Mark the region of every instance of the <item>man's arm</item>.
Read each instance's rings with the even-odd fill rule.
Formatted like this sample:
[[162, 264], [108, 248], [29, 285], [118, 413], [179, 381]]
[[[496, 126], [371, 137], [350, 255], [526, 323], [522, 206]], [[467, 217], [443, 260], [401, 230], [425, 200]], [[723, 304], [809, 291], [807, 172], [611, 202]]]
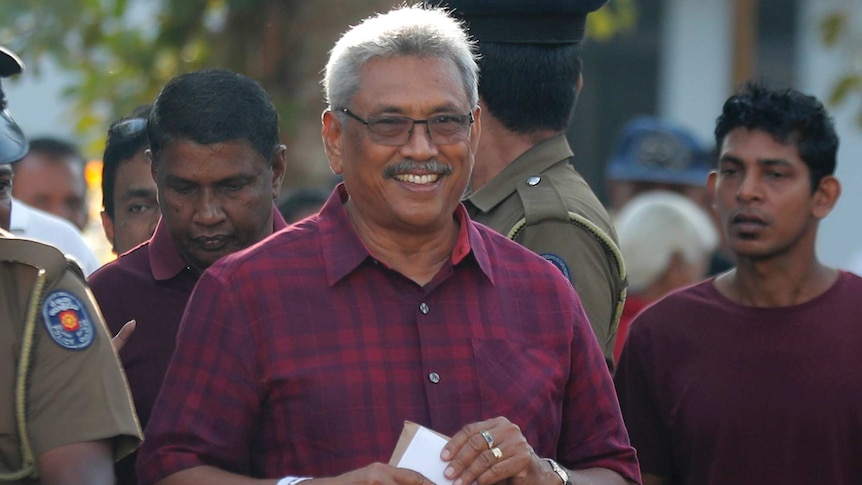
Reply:
[[113, 454], [110, 440], [95, 441], [74, 443], [51, 449], [41, 454], [37, 459], [37, 465], [40, 481], [44, 485], [111, 485], [115, 483], [113, 468]]
[[[575, 470], [567, 470], [572, 481], [573, 485], [637, 485], [636, 482], [626, 480], [620, 475], [612, 470], [601, 468], [591, 468], [593, 469]], [[647, 485], [645, 481], [643, 485]], [[552, 482], [544, 482], [547, 483], [554, 483]]]
[[[352, 484], [399, 485], [435, 485], [416, 471], [393, 467], [379, 462], [350, 472], [337, 477], [314, 479], [302, 482], [302, 485], [348, 485]], [[181, 471], [155, 483], [158, 485], [278, 485], [279, 479], [253, 479], [208, 466], [198, 466]]]
[[275, 485], [279, 481], [276, 479], [255, 479], [232, 473], [214, 467], [206, 466], [198, 466], [175, 473], [156, 482], [156, 485], [177, 485], [190, 484], [226, 485], [230, 484], [237, 485]]
[[664, 485], [668, 483], [665, 478], [650, 474], [642, 474], [643, 485]]

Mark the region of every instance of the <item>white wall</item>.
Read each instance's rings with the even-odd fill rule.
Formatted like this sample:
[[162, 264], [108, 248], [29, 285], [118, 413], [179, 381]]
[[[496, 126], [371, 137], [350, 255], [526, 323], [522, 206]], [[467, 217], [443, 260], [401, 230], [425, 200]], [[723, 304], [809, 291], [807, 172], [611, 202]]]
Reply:
[[664, 8], [665, 15], [661, 25], [661, 64], [659, 68], [659, 116], [680, 123], [688, 128], [706, 143], [712, 144], [714, 124], [720, 109], [732, 89], [732, 45], [729, 39], [731, 16], [728, 2], [709, 0], [666, 0]]
[[[822, 224], [819, 236], [818, 255], [827, 264], [846, 267], [855, 251], [862, 250], [862, 165], [862, 126], [856, 124], [854, 118], [862, 107], [861, 100], [857, 98], [838, 108], [830, 107], [830, 113], [834, 116], [840, 140], [837, 174], [842, 183], [843, 191], [835, 210]], [[800, 8], [798, 29], [800, 34], [796, 77], [799, 81], [799, 89], [823, 100], [827, 99], [832, 84], [850, 63], [847, 50], [828, 50], [823, 47], [819, 36], [818, 23], [825, 13], [840, 7], [846, 7], [854, 23], [857, 34], [862, 30], [862, 3], [855, 0], [806, 0]], [[857, 53], [862, 51], [862, 46], [856, 43]]]

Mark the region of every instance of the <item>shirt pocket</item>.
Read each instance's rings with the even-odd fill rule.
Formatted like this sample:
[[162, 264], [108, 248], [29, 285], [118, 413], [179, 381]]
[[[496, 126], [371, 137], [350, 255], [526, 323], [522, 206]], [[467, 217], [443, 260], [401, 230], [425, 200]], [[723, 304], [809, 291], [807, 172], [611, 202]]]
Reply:
[[519, 425], [527, 438], [532, 443], [529, 434], [535, 433], [534, 440], [551, 430], [558, 432], [568, 367], [562, 364], [566, 361], [563, 355], [555, 353], [553, 349], [496, 339], [482, 339], [474, 338], [472, 342], [482, 403], [482, 410], [486, 418], [502, 416]]

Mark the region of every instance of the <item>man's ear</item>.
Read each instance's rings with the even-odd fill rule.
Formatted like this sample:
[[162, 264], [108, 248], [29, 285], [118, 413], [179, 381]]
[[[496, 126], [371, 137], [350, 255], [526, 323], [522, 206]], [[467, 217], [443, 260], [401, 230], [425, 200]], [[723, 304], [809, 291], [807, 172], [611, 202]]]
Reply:
[[714, 170], [708, 174], [706, 182], [706, 186], [708, 194], [710, 201], [710, 205], [714, 210], [716, 202], [716, 187], [718, 172]]
[[116, 253], [115, 245], [114, 241], [115, 232], [115, 228], [112, 220], [109, 216], [105, 210], [100, 212], [103, 229], [106, 237], [112, 246], [112, 250]]
[[823, 219], [831, 212], [840, 196], [841, 192], [841, 185], [837, 178], [831, 175], [827, 175], [821, 179], [812, 197], [813, 202], [812, 211], [812, 215], [818, 219]]
[[481, 132], [481, 114], [482, 110], [480, 106], [477, 106], [473, 112], [474, 122], [471, 128], [471, 145], [474, 155], [478, 149], [480, 136]]
[[158, 186], [156, 166], [155, 160], [152, 152], [149, 148], [145, 150], [145, 153], [150, 162], [151, 176], [154, 182]]
[[286, 172], [287, 158], [287, 154], [286, 145], [280, 144], [276, 149], [272, 159], [272, 194], [273, 200], [277, 199], [280, 195], [284, 177]]
[[336, 175], [341, 175], [343, 172], [342, 149], [343, 133], [344, 133], [343, 126], [340, 119], [330, 110], [325, 110], [322, 115], [322, 129], [321, 133], [326, 154], [328, 158], [331, 171]]

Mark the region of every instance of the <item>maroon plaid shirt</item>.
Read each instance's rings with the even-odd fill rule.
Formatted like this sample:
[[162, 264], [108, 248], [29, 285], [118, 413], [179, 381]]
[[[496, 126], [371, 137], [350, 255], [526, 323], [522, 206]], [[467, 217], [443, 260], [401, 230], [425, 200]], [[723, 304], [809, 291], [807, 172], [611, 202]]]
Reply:
[[138, 463], [139, 479], [147, 484], [192, 466], [209, 465], [253, 477], [332, 476], [389, 458], [406, 419], [451, 435], [467, 424], [501, 415], [518, 424], [538, 455], [555, 458], [570, 468], [607, 467], [636, 482], [640, 478], [634, 451], [629, 444], [606, 364], [578, 299], [568, 281], [550, 263], [467, 218], [462, 206], [456, 214], [462, 228], [452, 258], [424, 288], [372, 258], [356, 234], [342, 205], [347, 193], [340, 185], [319, 215], [283, 230], [258, 245], [220, 260], [202, 276], [187, 306], [179, 334], [177, 348], [148, 427]]

